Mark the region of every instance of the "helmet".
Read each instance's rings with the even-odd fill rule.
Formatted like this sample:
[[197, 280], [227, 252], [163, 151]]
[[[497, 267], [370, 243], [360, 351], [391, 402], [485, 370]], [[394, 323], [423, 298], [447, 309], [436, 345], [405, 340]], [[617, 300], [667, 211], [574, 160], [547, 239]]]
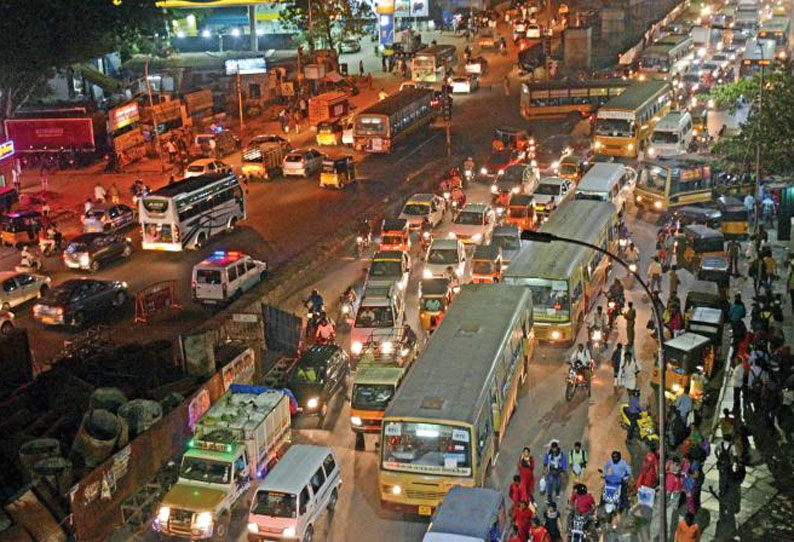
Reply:
[[616, 450], [614, 450], [611, 455], [612, 460], [616, 463], [620, 461], [621, 459], [621, 452]]
[[576, 493], [579, 495], [585, 495], [587, 492], [587, 486], [584, 484], [582, 484], [581, 483], [576, 485]]
[[313, 289], [310, 295], [317, 296], [319, 295], [319, 291], [317, 289]]
[[598, 313], [599, 312], [603, 311], [603, 307], [599, 305], [597, 308]]

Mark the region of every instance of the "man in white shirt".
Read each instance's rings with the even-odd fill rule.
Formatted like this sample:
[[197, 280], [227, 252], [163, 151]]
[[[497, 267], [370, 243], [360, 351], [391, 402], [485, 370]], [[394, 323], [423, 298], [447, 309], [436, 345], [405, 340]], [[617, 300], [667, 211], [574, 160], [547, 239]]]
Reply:
[[732, 370], [731, 384], [733, 388], [733, 414], [735, 419], [740, 421], [742, 412], [741, 407], [741, 396], [743, 388], [745, 376], [745, 372], [743, 364], [740, 361]]

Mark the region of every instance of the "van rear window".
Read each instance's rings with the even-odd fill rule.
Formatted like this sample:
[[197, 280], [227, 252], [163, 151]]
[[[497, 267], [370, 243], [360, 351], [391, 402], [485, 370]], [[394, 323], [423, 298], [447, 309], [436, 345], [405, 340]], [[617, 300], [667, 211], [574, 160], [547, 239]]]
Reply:
[[221, 285], [221, 274], [219, 270], [200, 269], [196, 273], [196, 282], [200, 284]]

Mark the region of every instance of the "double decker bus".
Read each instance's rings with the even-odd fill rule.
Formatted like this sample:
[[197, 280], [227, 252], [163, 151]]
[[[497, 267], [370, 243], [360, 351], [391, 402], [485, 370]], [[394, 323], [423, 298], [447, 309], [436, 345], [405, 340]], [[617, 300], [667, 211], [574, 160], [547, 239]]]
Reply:
[[690, 36], [681, 34], [671, 34], [656, 42], [641, 53], [638, 71], [640, 80], [651, 79], [658, 79], [669, 80], [685, 70], [691, 59], [690, 55], [693, 47], [693, 41]]
[[757, 40], [774, 40], [775, 44], [775, 57], [781, 60], [785, 60], [791, 54], [791, 18], [788, 16], [775, 16], [770, 19], [762, 23], [757, 35]]
[[483, 487], [495, 460], [496, 453], [517, 403], [519, 385], [525, 379], [534, 344], [531, 294], [526, 288], [496, 284], [468, 284], [463, 287], [390, 403], [383, 418], [378, 479], [380, 499], [384, 507], [430, 516], [452, 486]]
[[653, 80], [642, 82], [636, 82], [622, 93], [600, 108], [597, 113], [594, 132], [594, 148], [597, 153], [614, 156], [635, 157], [648, 141], [656, 124], [671, 109], [672, 97], [671, 86], [666, 81]]
[[427, 82], [432, 83], [443, 82], [447, 71], [453, 70], [457, 62], [457, 51], [455, 45], [436, 45], [421, 50], [416, 53], [411, 62], [412, 80], [416, 82]]
[[563, 118], [572, 113], [576, 112], [584, 116], [588, 116], [613, 98], [620, 95], [624, 90], [630, 86], [632, 82], [622, 79], [611, 80], [565, 81], [555, 81], [531, 83], [523, 83], [520, 101], [521, 115], [530, 120], [543, 119]]
[[413, 88], [406, 88], [365, 109], [355, 116], [353, 130], [354, 146], [356, 150], [373, 153], [389, 153], [402, 140], [406, 138], [412, 133], [427, 125], [433, 121], [437, 113], [430, 103], [434, 95], [432, 90]]
[[[573, 344], [587, 312], [605, 285], [610, 263], [609, 258], [604, 258], [602, 253], [582, 246], [560, 242], [556, 243], [532, 242], [514, 257], [503, 276], [504, 284], [526, 286], [532, 293], [535, 332], [539, 341], [560, 344]], [[618, 208], [613, 203], [591, 200], [571, 200], [563, 203], [538, 230], [595, 244], [607, 250], [615, 250], [617, 243]]]
[[772, 64], [775, 58], [776, 42], [773, 40], [752, 39], [747, 41], [739, 69], [739, 76], [742, 78], [751, 78], [758, 73], [764, 68]]
[[246, 207], [242, 188], [236, 175], [232, 173], [209, 173], [200, 176], [184, 179], [168, 185], [139, 200], [139, 219], [142, 230], [142, 248], [146, 250], [176, 251], [201, 248], [213, 236], [224, 231], [232, 230], [238, 221], [246, 219]]

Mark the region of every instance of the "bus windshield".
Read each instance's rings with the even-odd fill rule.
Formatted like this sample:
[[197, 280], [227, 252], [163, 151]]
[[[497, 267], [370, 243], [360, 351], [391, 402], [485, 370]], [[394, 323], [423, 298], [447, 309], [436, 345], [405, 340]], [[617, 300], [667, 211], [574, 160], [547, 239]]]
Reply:
[[396, 390], [393, 384], [355, 384], [353, 388], [351, 404], [351, 408], [362, 410], [384, 410]]
[[562, 317], [566, 319], [570, 317], [570, 299], [569, 295], [568, 282], [564, 280], [557, 280], [535, 278], [527, 280], [526, 284], [532, 292], [533, 308], [534, 315], [540, 319], [546, 316]]
[[454, 476], [472, 476], [470, 433], [465, 427], [433, 423], [387, 422], [384, 428], [382, 459], [382, 468], [385, 470], [423, 473]]
[[659, 166], [647, 165], [642, 168], [639, 175], [637, 184], [640, 188], [659, 193], [664, 193], [667, 180], [667, 176], [668, 170]]
[[621, 137], [632, 137], [634, 133], [634, 121], [626, 119], [597, 118], [595, 126], [595, 133], [602, 136]]

